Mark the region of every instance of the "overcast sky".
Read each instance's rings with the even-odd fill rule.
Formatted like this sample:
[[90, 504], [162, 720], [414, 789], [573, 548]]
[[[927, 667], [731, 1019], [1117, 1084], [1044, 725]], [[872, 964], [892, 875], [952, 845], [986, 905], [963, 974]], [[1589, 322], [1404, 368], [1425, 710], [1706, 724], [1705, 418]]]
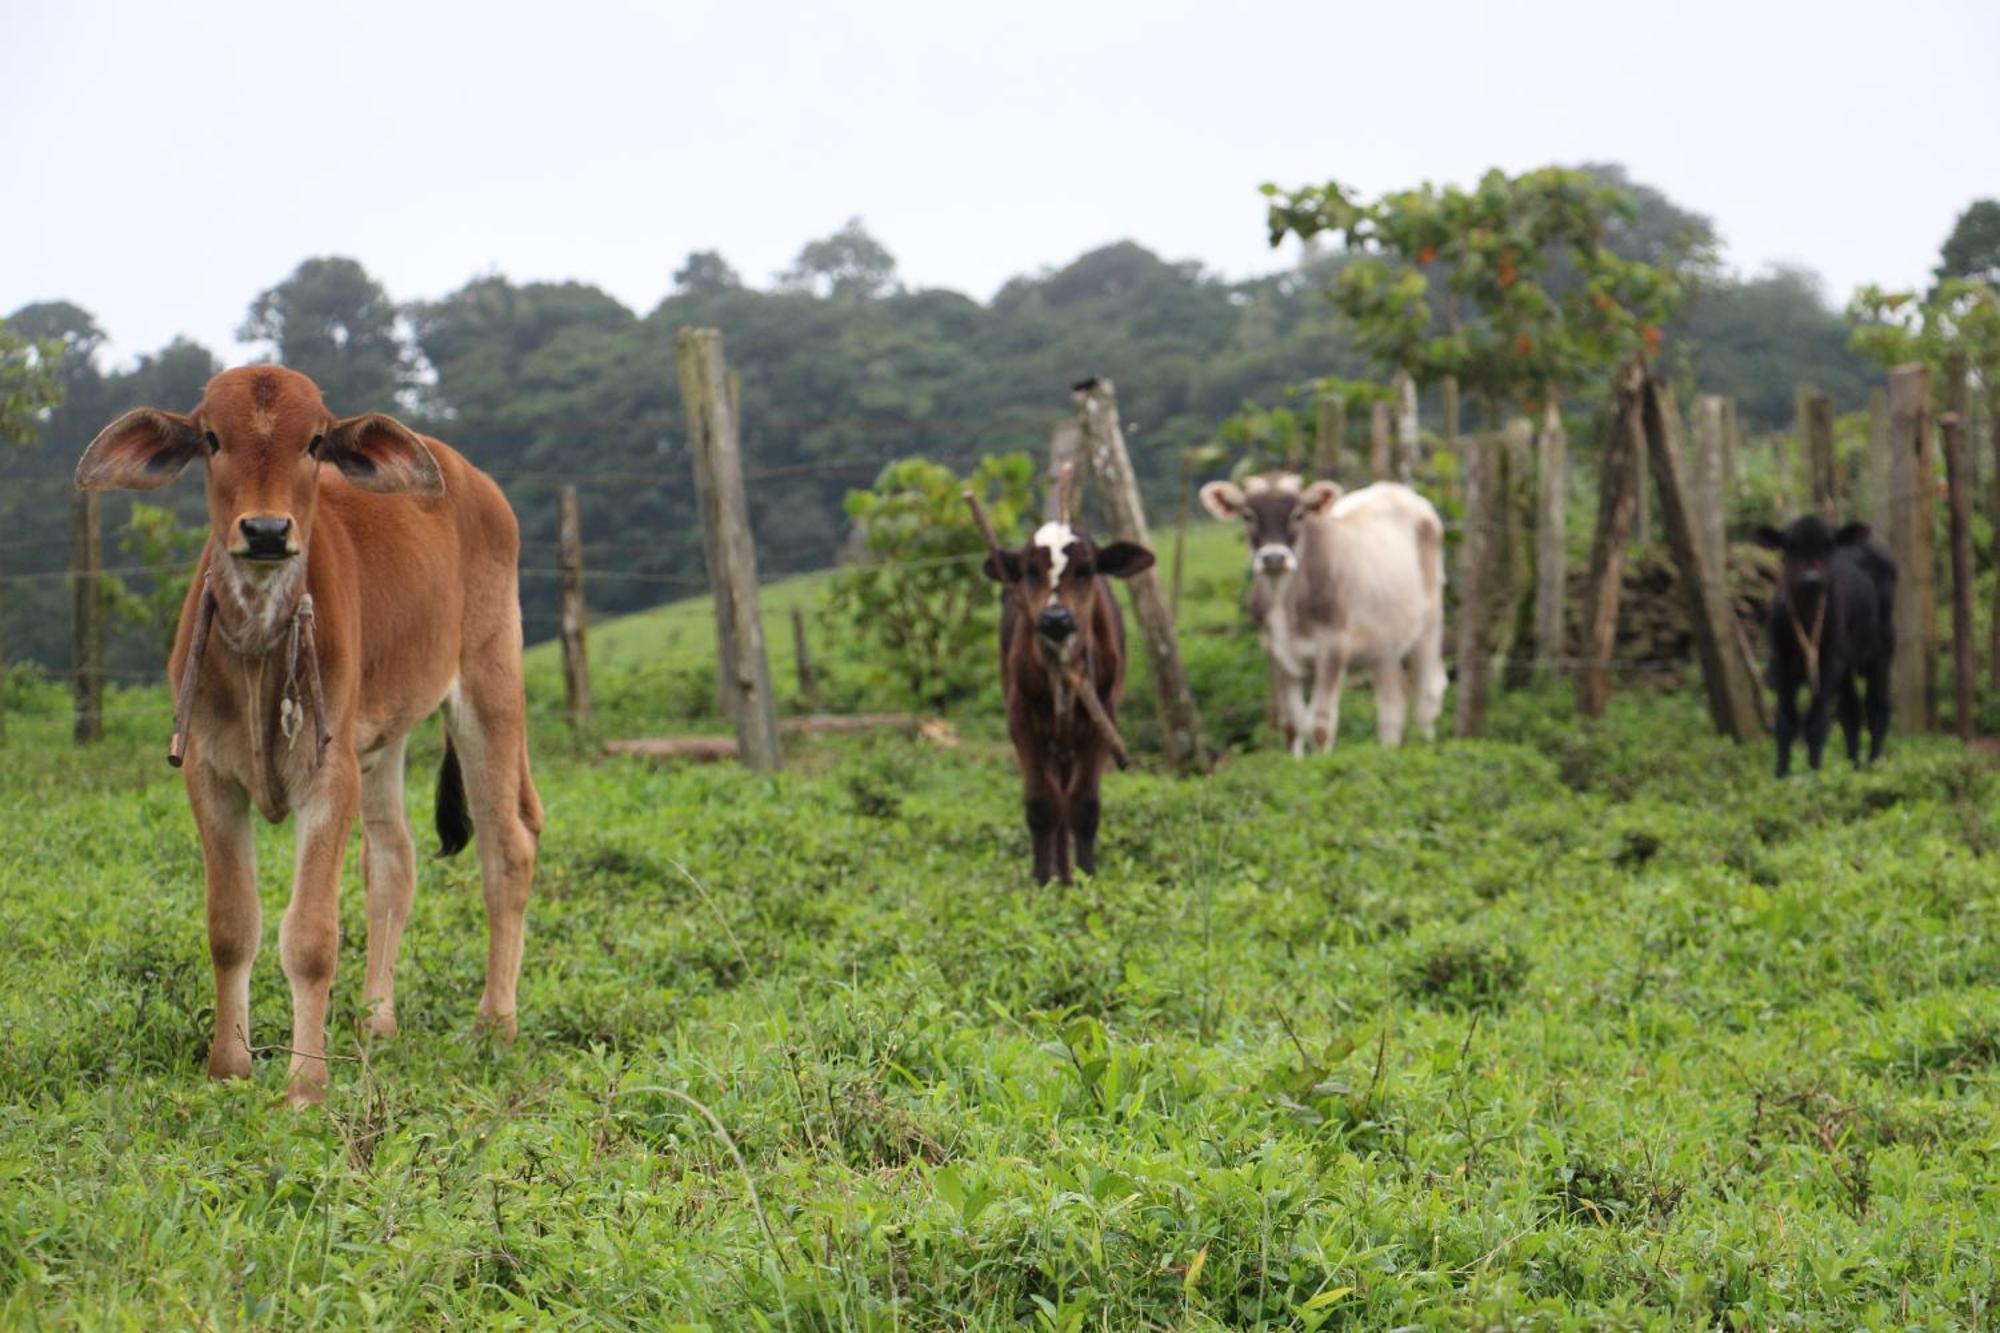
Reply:
[[1795, 260], [1819, 271], [1838, 302], [1859, 282], [1919, 283], [1957, 212], [1974, 197], [2000, 195], [2000, 4], [1992, 0], [1634, 5], [1603, 3], [1043, 3], [672, 4], [554, 3], [112, 3], [0, 1], [0, 184], [0, 313], [34, 299], [70, 298], [95, 313], [123, 358], [185, 333], [238, 360], [233, 333], [252, 297], [311, 255], [355, 256], [400, 300], [442, 295], [476, 274], [592, 281], [643, 312], [660, 298], [687, 252], [712, 247], [760, 284], [811, 240], [858, 214], [899, 260], [904, 281], [988, 295], [1004, 280], [1124, 237], [1237, 277], [1273, 267], [1257, 185], [1337, 179], [1368, 192], [1548, 164], [1611, 159], [1717, 223], [1737, 269]]

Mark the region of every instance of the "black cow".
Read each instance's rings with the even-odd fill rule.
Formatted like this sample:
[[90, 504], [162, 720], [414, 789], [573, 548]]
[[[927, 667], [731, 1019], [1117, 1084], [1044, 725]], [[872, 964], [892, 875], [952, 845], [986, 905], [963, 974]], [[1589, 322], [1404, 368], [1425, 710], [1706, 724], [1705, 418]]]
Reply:
[[1897, 570], [1893, 557], [1863, 523], [1849, 523], [1835, 532], [1818, 516], [1797, 518], [1784, 532], [1765, 525], [1754, 532], [1758, 544], [1783, 553], [1783, 564], [1770, 612], [1770, 680], [1776, 689], [1777, 776], [1788, 774], [1792, 742], [1798, 727], [1797, 693], [1802, 685], [1810, 692], [1804, 727], [1810, 768], [1819, 770], [1830, 725], [1828, 712], [1837, 703], [1849, 759], [1860, 767], [1861, 683], [1865, 679], [1870, 762], [1882, 754], [1890, 713], [1890, 677], [1895, 645], [1893, 606]]

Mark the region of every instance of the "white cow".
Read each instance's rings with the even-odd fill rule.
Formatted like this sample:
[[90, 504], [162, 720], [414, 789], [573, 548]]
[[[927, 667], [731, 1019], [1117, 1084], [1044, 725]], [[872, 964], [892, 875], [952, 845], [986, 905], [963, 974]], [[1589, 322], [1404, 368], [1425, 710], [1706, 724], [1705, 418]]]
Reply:
[[1444, 579], [1441, 522], [1432, 504], [1406, 486], [1381, 482], [1345, 495], [1337, 484], [1323, 480], [1302, 488], [1298, 475], [1250, 477], [1241, 488], [1227, 481], [1210, 482], [1200, 492], [1202, 503], [1215, 517], [1245, 522], [1254, 577], [1247, 601], [1273, 669], [1281, 725], [1294, 756], [1305, 755], [1308, 735], [1321, 750], [1331, 748], [1337, 733], [1340, 692], [1350, 667], [1372, 671], [1377, 701], [1377, 739], [1392, 747], [1402, 740], [1410, 694], [1415, 696], [1415, 724], [1420, 735], [1431, 740], [1447, 684], [1442, 660]]

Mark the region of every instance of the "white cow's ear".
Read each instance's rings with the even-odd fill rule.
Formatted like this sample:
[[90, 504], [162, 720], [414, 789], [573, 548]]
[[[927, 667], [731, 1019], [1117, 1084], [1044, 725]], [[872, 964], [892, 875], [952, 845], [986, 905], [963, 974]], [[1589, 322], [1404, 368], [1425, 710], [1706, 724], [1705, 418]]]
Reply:
[[1300, 497], [1300, 507], [1315, 516], [1324, 515], [1343, 494], [1342, 487], [1331, 481], [1319, 481], [1306, 489]]
[[1242, 490], [1229, 481], [1213, 481], [1200, 488], [1199, 497], [1205, 509], [1216, 518], [1225, 520], [1240, 517], [1245, 510], [1246, 499]]

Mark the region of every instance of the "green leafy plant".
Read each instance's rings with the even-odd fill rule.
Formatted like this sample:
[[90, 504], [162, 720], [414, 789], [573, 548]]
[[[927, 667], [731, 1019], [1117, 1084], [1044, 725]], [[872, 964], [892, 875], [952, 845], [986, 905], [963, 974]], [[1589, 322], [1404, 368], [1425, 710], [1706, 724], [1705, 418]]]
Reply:
[[930, 459], [910, 458], [893, 462], [881, 472], [873, 489], [851, 492], [844, 507], [862, 534], [868, 558], [835, 576], [828, 613], [846, 622], [856, 636], [874, 647], [912, 701], [938, 709], [965, 699], [978, 689], [989, 664], [995, 597], [980, 566], [985, 547], [961, 495], [968, 486], [981, 496], [998, 533], [1014, 532], [1030, 505], [1035, 468], [1028, 454], [1018, 453], [983, 458], [966, 479]]

